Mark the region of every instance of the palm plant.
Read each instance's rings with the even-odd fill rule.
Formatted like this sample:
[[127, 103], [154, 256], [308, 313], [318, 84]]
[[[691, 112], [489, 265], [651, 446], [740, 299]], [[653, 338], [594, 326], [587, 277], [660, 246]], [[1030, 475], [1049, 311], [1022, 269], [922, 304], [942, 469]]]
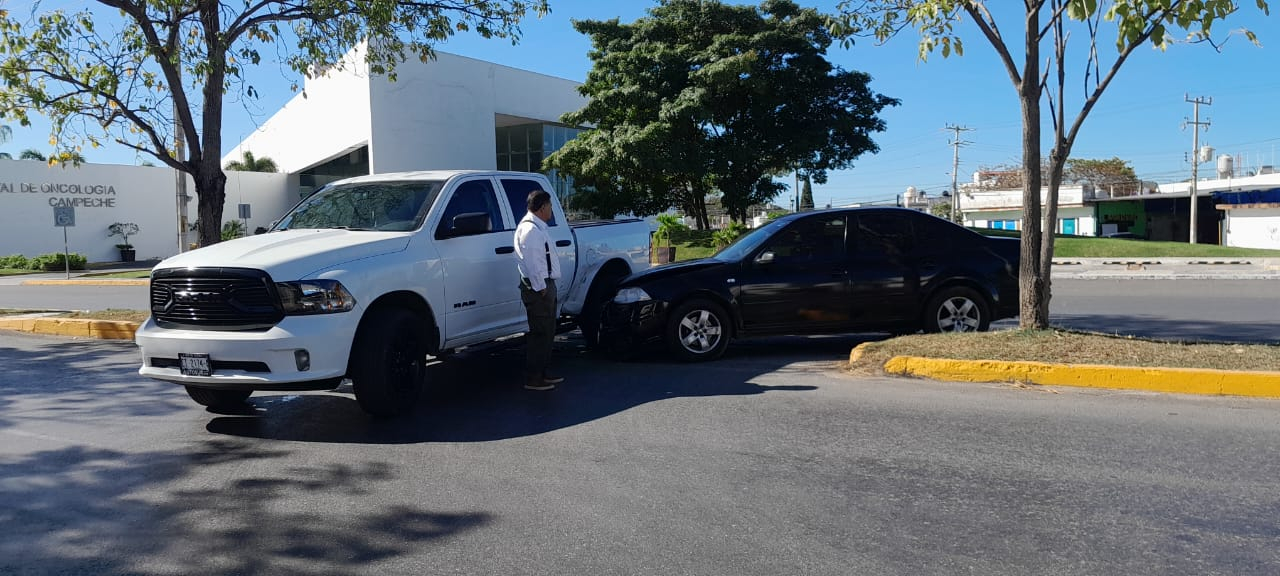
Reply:
[[33, 160], [46, 161], [47, 159], [45, 155], [35, 149], [24, 149], [20, 154], [19, 159], [26, 160]]
[[[12, 139], [12, 129], [7, 125], [0, 125], [0, 144], [6, 143]], [[7, 159], [11, 159], [12, 157], [8, 152], [0, 152], [0, 158]]]
[[226, 169], [238, 171], [257, 172], [266, 172], [273, 173], [278, 171], [278, 167], [274, 161], [268, 157], [256, 158], [251, 151], [242, 151], [242, 160], [233, 160], [226, 165]]

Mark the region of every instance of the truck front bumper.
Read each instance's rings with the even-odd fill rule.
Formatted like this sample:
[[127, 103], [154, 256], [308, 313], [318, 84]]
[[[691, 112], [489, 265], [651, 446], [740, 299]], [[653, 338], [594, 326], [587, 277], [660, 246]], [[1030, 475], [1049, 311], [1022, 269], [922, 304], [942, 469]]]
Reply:
[[[304, 316], [289, 316], [268, 330], [240, 332], [161, 328], [150, 317], [136, 332], [135, 340], [141, 350], [142, 360], [140, 375], [160, 380], [206, 388], [236, 390], [300, 390], [333, 388], [346, 373], [350, 349], [360, 317], [357, 311], [344, 313]], [[186, 375], [181, 368], [180, 354], [206, 355], [210, 371], [208, 376]]]

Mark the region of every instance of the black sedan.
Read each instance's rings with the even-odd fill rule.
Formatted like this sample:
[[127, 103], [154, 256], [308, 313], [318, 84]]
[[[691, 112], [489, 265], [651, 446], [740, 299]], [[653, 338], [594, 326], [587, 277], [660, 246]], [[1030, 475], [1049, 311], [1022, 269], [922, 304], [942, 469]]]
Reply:
[[601, 345], [620, 355], [628, 355], [647, 343], [663, 342], [673, 354], [686, 361], [712, 360], [721, 356], [731, 339], [761, 335], [878, 332], [900, 333], [985, 331], [993, 320], [1017, 316], [1019, 239], [986, 237], [939, 218], [918, 211], [896, 208], [851, 208], [786, 215], [748, 233], [710, 258], [664, 265], [634, 274], [622, 281], [602, 317]]

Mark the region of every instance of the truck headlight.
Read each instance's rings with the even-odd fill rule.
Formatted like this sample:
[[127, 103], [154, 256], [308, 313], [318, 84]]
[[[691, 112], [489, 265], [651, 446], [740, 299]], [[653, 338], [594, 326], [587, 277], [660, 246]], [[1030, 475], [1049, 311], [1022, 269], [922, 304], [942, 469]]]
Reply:
[[340, 282], [335, 280], [318, 279], [276, 283], [283, 311], [289, 315], [302, 315], [336, 313], [353, 310], [355, 299]]
[[651, 297], [643, 289], [636, 287], [629, 287], [618, 291], [613, 300], [617, 304], [627, 304], [651, 300]]

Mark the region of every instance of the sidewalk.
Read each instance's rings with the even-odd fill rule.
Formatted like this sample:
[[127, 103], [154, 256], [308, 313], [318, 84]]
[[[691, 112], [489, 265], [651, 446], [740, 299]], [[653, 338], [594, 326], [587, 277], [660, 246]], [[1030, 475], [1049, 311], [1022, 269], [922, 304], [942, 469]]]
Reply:
[[157, 259], [148, 261], [127, 262], [91, 263], [86, 270], [71, 270], [69, 274], [65, 271], [57, 272], [45, 272], [7, 276], [0, 276], [0, 285], [149, 285], [148, 279], [119, 279], [103, 278], [99, 276], [122, 272], [141, 270], [149, 270], [157, 264]]
[[1053, 278], [1082, 279], [1147, 279], [1168, 280], [1191, 279], [1257, 280], [1280, 279], [1280, 258], [1242, 258], [1220, 259], [1192, 258], [1161, 258], [1055, 258], [1052, 272]]

